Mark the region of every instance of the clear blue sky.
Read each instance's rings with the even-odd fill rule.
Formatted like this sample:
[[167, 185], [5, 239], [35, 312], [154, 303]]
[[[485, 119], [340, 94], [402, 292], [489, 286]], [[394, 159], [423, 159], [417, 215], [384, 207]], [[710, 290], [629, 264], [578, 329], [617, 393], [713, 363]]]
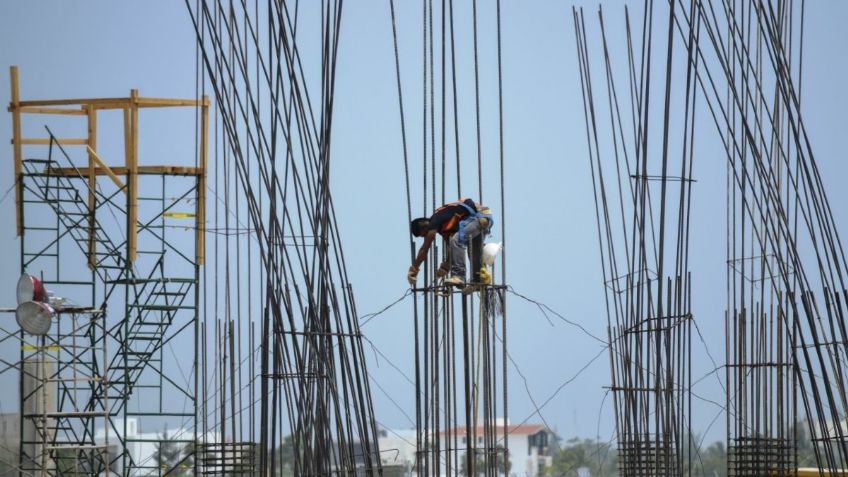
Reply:
[[[598, 336], [604, 336], [606, 324], [593, 206], [571, 16], [571, 3], [555, 1], [503, 2], [507, 217], [510, 284], [518, 291], [545, 303]], [[408, 258], [405, 198], [388, 1], [346, 2], [337, 78], [333, 146], [333, 188], [349, 270], [361, 313], [375, 311], [405, 293]], [[0, 20], [0, 98], [8, 102], [8, 65], [20, 65], [23, 98], [122, 96], [132, 87], [149, 96], [193, 97], [195, 93], [194, 34], [182, 1], [172, 0], [135, 2], [105, 0], [84, 2], [46, 1], [5, 2]], [[846, 31], [848, 2], [808, 2], [804, 92], [805, 119], [843, 237], [848, 231], [846, 205], [845, 113], [848, 109]], [[692, 215], [694, 298], [695, 317], [714, 356], [723, 362], [724, 262], [724, 159], [708, 122], [702, 121]], [[554, 317], [551, 325], [534, 306], [510, 298], [510, 350], [537, 401], [544, 401], [600, 351], [597, 343]], [[542, 411], [563, 437], [599, 435], [607, 440], [613, 431], [610, 399], [601, 406], [608, 377], [608, 359], [605, 353]], [[420, 4], [400, 1], [399, 28], [412, 157], [420, 164]], [[395, 364], [413, 375], [411, 310], [407, 302], [374, 320], [362, 330]], [[0, 262], [10, 273], [0, 276], [0, 306], [12, 306], [18, 262], [12, 195], [0, 202], [0, 250], [7, 250]], [[392, 368], [369, 352], [371, 373], [410, 415], [414, 412], [413, 389]], [[484, 152], [496, 154], [494, 78], [490, 67], [483, 76]], [[11, 119], [5, 111], [0, 117], [0, 198], [12, 184]], [[520, 377], [510, 374], [511, 420], [523, 420], [532, 410]], [[378, 389], [373, 389], [378, 421], [399, 428], [411, 425]], [[718, 410], [712, 405], [696, 402], [695, 431], [703, 431]], [[694, 374], [700, 376], [712, 368], [703, 345], [696, 340], [693, 348]], [[700, 395], [724, 402], [715, 380], [705, 380], [695, 388]], [[163, 141], [148, 137], [140, 147], [152, 156], [171, 152]], [[491, 66], [492, 28], [483, 25], [480, 40], [486, 51], [482, 64]], [[473, 155], [473, 130], [467, 116], [462, 138], [465, 157]], [[481, 23], [492, 25], [488, 2], [481, 2]], [[473, 90], [460, 91], [465, 111], [473, 104]], [[715, 439], [723, 437], [723, 417], [709, 433]], [[495, 175], [487, 173], [487, 195], [493, 197]], [[0, 410], [9, 411], [9, 396], [0, 392]], [[608, 14], [617, 15], [619, 2], [609, 2]], [[471, 63], [464, 63], [464, 75], [472, 74]], [[620, 41], [620, 31], [613, 31], [611, 41]], [[469, 178], [464, 190], [477, 189]], [[594, 11], [594, 3], [580, 2]]]

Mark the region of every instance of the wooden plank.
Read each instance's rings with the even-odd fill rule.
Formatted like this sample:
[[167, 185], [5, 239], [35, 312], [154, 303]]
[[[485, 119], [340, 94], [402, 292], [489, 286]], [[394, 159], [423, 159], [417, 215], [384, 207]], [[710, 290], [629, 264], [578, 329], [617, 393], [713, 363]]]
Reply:
[[179, 175], [192, 176], [199, 175], [203, 172], [200, 168], [188, 166], [137, 166], [137, 171], [138, 175]]
[[20, 101], [19, 104], [22, 107], [59, 106], [70, 106], [74, 105], [85, 106], [91, 105], [96, 106], [101, 106], [122, 105], [127, 106], [130, 102], [130, 98], [82, 98], [78, 99], [56, 99]]
[[96, 189], [95, 164], [98, 159], [96, 153], [97, 142], [96, 119], [96, 110], [93, 108], [88, 108], [86, 112], [87, 117], [88, 145], [89, 157], [88, 166], [89, 172], [86, 174], [88, 178], [88, 207], [89, 211], [88, 250], [88, 262], [89, 268], [93, 270], [96, 265], [96, 222], [95, 218], [96, 202], [95, 191]]
[[[797, 477], [818, 477], [822, 475], [827, 476], [848, 476], [848, 470], [844, 469], [837, 469], [833, 470], [825, 468], [820, 469], [818, 468], [797, 468]], [[771, 472], [771, 475], [778, 475], [778, 472], [776, 470]]]
[[201, 106], [208, 103], [208, 99], [197, 100], [193, 99], [156, 98], [144, 97], [139, 97], [135, 100], [135, 104], [140, 107], [194, 107]]
[[[56, 138], [55, 142], [61, 145], [88, 145], [88, 140], [85, 138]], [[19, 141], [20, 145], [50, 145], [51, 139], [49, 138], [21, 138]], [[11, 143], [15, 144], [15, 139], [13, 138]]]
[[21, 180], [22, 166], [22, 152], [20, 140], [21, 136], [20, 111], [19, 84], [19, 76], [17, 66], [10, 66], [12, 122], [12, 135], [14, 170], [15, 192], [16, 203], [15, 201], [17, 232], [18, 236], [22, 235], [23, 231], [22, 212], [21, 208], [22, 202]]
[[[129, 164], [131, 163], [132, 145], [132, 140], [131, 136], [132, 132], [132, 116], [128, 108], [123, 110], [124, 129], [125, 165], [123, 168], [123, 172], [127, 177], [127, 184], [128, 188], [127, 195], [127, 203], [126, 208], [128, 215], [128, 219], [127, 228], [130, 229], [129, 220], [129, 216], [132, 205], [129, 188], [131, 188], [131, 183], [129, 179], [130, 171]], [[128, 250], [130, 237], [128, 235]]]
[[199, 162], [200, 175], [198, 176], [197, 185], [196, 220], [196, 261], [197, 265], [202, 265], [205, 261], [205, 221], [206, 199], [206, 173], [208, 153], [208, 127], [209, 123], [208, 112], [208, 97], [204, 95], [203, 100], [204, 105], [201, 108], [201, 129], [200, 133]]
[[[189, 166], [137, 166], [137, 175], [163, 175], [186, 176], [199, 176], [202, 172], [201, 168]], [[75, 168], [69, 167], [63, 167], [59, 168], [52, 168], [45, 170], [45, 174], [52, 176], [76, 177], [79, 175], [88, 176], [91, 172], [88, 167]], [[111, 171], [118, 176], [126, 175], [128, 170], [125, 166], [110, 167]], [[108, 175], [103, 168], [95, 167], [94, 172], [94, 176], [101, 176]]]
[[130, 204], [128, 222], [128, 261], [131, 263], [135, 261], [137, 252], [137, 233], [138, 179], [138, 109], [137, 105], [138, 95], [138, 91], [134, 88], [131, 92], [132, 104], [129, 110], [131, 117], [131, 141], [130, 160], [127, 165], [129, 169], [127, 177], [129, 185], [129, 194]]
[[[85, 109], [56, 108], [46, 107], [21, 107], [18, 111], [22, 114], [38, 114], [61, 115], [67, 115], [84, 116], [88, 114]], [[11, 104], [6, 110], [12, 113], [13, 109]]]
[[119, 189], [124, 189], [125, 194], [126, 192], [125, 186], [118, 176], [100, 157], [91, 147], [88, 147], [89, 157], [96, 163], [96, 167], [93, 173], [91, 166], [88, 170], [87, 173], [93, 177], [97, 172], [102, 171], [106, 173]]
[[84, 107], [92, 106], [98, 109], [107, 109], [112, 108], [116, 109], [127, 108], [133, 105], [140, 107], [185, 107], [190, 106], [195, 107], [204, 105], [208, 105], [208, 99], [199, 100], [193, 99], [169, 98], [139, 97], [140, 96], [133, 97], [131, 96], [127, 98], [93, 98], [59, 99], [33, 100], [19, 101], [19, 107], [32, 108], [58, 106], [81, 106], [80, 112], [81, 116], [85, 114]]
[[99, 110], [109, 110], [124, 109], [128, 109], [130, 106], [129, 102], [121, 102], [117, 103], [106, 103], [91, 105], [89, 106]]
[[177, 175], [191, 175], [195, 176], [205, 173], [200, 168], [188, 166], [138, 166], [139, 175], [146, 174]]

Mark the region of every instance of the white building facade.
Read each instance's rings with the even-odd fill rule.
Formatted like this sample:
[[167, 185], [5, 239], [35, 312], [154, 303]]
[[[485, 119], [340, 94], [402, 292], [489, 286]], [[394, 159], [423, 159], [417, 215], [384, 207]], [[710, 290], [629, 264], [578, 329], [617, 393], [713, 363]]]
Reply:
[[[157, 466], [157, 452], [160, 442], [173, 440], [178, 441], [193, 440], [194, 434], [192, 430], [181, 428], [170, 429], [166, 428], [161, 431], [151, 432], [142, 432], [139, 428], [139, 424], [137, 418], [128, 418], [126, 422], [126, 445], [127, 452], [136, 467], [142, 467], [132, 475], [149, 475], [149, 468]], [[95, 430], [95, 441], [102, 445], [108, 443], [110, 450], [110, 454], [114, 456], [121, 445], [118, 436], [123, 433], [124, 421], [120, 419], [115, 419], [115, 428], [105, 429], [101, 428]], [[210, 433], [205, 436], [198, 435], [199, 442], [214, 443], [219, 442], [219, 435], [215, 433]], [[119, 461], [117, 467], [113, 466], [113, 471], [121, 471], [121, 465]], [[186, 442], [178, 442], [181, 448], [185, 446]]]
[[[555, 433], [542, 424], [524, 424], [509, 427], [507, 441], [511, 465], [509, 477], [536, 477], [542, 475], [544, 469], [552, 465], [553, 453], [558, 447], [558, 439]], [[379, 444], [382, 465], [401, 467], [405, 470], [404, 475], [412, 476], [416, 475], [414, 471], [416, 452], [416, 430], [387, 430], [383, 429], [379, 434]], [[440, 433], [440, 439], [456, 439], [458, 447], [465, 447], [467, 443], [467, 433], [465, 427], [459, 427]], [[475, 434], [478, 448], [483, 446], [483, 429], [481, 425]], [[498, 422], [497, 434], [504, 435], [503, 422]]]

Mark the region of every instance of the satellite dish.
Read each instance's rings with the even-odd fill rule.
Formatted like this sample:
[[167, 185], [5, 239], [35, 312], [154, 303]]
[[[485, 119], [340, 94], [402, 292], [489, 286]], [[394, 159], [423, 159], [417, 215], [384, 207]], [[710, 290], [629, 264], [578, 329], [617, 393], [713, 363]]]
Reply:
[[31, 301], [42, 302], [46, 301], [47, 297], [47, 292], [40, 280], [24, 272], [18, 280], [17, 289], [17, 301], [18, 305]]
[[484, 264], [491, 266], [495, 263], [495, 258], [502, 249], [502, 242], [493, 243], [495, 242], [491, 242], [487, 243], [483, 246], [483, 255], [482, 259]]
[[54, 311], [48, 304], [35, 301], [26, 301], [19, 304], [16, 310], [16, 320], [19, 326], [26, 332], [32, 335], [40, 336], [47, 334], [51, 326]]

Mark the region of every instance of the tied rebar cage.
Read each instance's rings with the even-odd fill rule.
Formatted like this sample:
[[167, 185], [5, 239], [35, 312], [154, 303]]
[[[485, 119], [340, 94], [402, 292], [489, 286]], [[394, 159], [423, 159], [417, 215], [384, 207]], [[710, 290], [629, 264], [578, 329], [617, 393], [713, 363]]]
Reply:
[[679, 475], [679, 469], [675, 468], [677, 460], [675, 454], [667, 452], [677, 447], [675, 443], [669, 440], [669, 436], [637, 435], [624, 435], [619, 438], [618, 448], [619, 456], [619, 468], [622, 475], [652, 477], [656, 476]]
[[[471, 197], [479, 209], [490, 207], [499, 230], [501, 245], [505, 245], [506, 218], [504, 184], [504, 152], [501, 3], [422, 1], [413, 7], [390, 0], [389, 7], [391, 15], [408, 222], [418, 215], [428, 217], [441, 206]], [[466, 283], [454, 289], [437, 271], [451, 264], [451, 234], [461, 235], [458, 228], [444, 233], [444, 240], [436, 238], [426, 259], [418, 265], [414, 237], [409, 238], [409, 259], [422, 270], [412, 287], [415, 373], [416, 473], [423, 476], [442, 475], [507, 476], [523, 456], [510, 455], [510, 435], [525, 423], [511, 424], [508, 413], [508, 353], [505, 252], [500, 254], [490, 270], [480, 261], [483, 236], [468, 241], [470, 271], [461, 279]], [[403, 61], [413, 58], [408, 64], [420, 65], [420, 87], [412, 80], [402, 78]], [[487, 99], [498, 104], [497, 123], [480, 112]], [[417, 36], [421, 41], [420, 53], [400, 48], [401, 42]], [[420, 108], [405, 102], [404, 90], [410, 86], [421, 98]], [[462, 108], [457, 99], [465, 93], [474, 99], [474, 108]], [[467, 35], [473, 48], [463, 54], [455, 45]], [[408, 144], [418, 141], [411, 124], [421, 128], [419, 155]], [[481, 141], [484, 133], [499, 137], [497, 146]], [[474, 117], [475, 127], [461, 128], [462, 117]], [[494, 40], [483, 41], [480, 30], [494, 31]], [[462, 157], [460, 150], [470, 147], [475, 153]], [[465, 67], [474, 72], [463, 80], [462, 74]], [[470, 170], [475, 173], [470, 179], [461, 172]], [[498, 178], [496, 186], [483, 178]], [[497, 61], [482, 61], [485, 56]]]
[[416, 352], [419, 363], [417, 381], [421, 390], [417, 436], [419, 442], [416, 460], [422, 475], [506, 475], [510, 462], [506, 440], [515, 427], [499, 416], [503, 409], [504, 346], [501, 339], [505, 318], [498, 310], [504, 306], [505, 286], [497, 284], [481, 286], [472, 296], [440, 286], [414, 290], [423, 303], [424, 318], [416, 331], [420, 339]]
[[730, 440], [728, 448], [728, 475], [735, 477], [775, 476], [782, 477], [789, 477], [797, 475], [796, 456], [796, 449], [794, 439], [759, 438], [754, 437]]
[[692, 439], [688, 421], [690, 406], [688, 398], [688, 383], [682, 380], [686, 375], [689, 356], [691, 352], [692, 317], [687, 307], [692, 293], [681, 280], [669, 281], [666, 302], [670, 310], [682, 313], [639, 320], [628, 328], [613, 327], [610, 332], [612, 377], [611, 389], [615, 404], [619, 456], [619, 472], [624, 476], [658, 476], [681, 475], [689, 471], [689, 463], [683, 459], [691, 452]]
[[727, 320], [727, 365], [728, 437], [728, 476], [794, 475], [797, 467], [797, 383], [793, 358], [792, 333], [786, 333], [782, 307], [770, 310], [763, 310], [758, 307], [750, 314], [745, 310]]
[[211, 188], [217, 199], [210, 224], [215, 231], [210, 262], [215, 274], [204, 298], [207, 305], [201, 340], [204, 403], [201, 407], [203, 433], [217, 433], [223, 442], [257, 443], [250, 475], [292, 474], [297, 475], [379, 475], [382, 471], [371, 393], [353, 287], [349, 281], [341, 232], [338, 225], [331, 184], [333, 108], [343, 2], [227, 2], [219, 0], [184, 1], [197, 42], [198, 90], [213, 92], [217, 110], [212, 121], [214, 138]]
[[[759, 58], [756, 64], [745, 61], [732, 62], [728, 95], [741, 94], [742, 101], [733, 105], [727, 135], [743, 143], [748, 133], [760, 144], [770, 144], [771, 157], [764, 157], [768, 179], [759, 178], [755, 156], [763, 152], [747, 147], [730, 149], [727, 167], [727, 278], [726, 351], [728, 474], [733, 476], [794, 475], [797, 467], [798, 381], [795, 353], [799, 331], [794, 325], [792, 295], [797, 286], [794, 265], [784, 257], [794, 246], [795, 238], [776, 233], [774, 241], [766, 240], [763, 232], [771, 228], [774, 215], [784, 215], [788, 223], [798, 223], [798, 197], [793, 198], [792, 178], [797, 172], [798, 154], [787, 140], [790, 135], [791, 108], [779, 94], [780, 79], [761, 64], [769, 37], [762, 23], [739, 21], [754, 12], [755, 4], [740, 0], [728, 7], [728, 28], [738, 24], [742, 28], [728, 37], [727, 49], [740, 47]], [[773, 28], [778, 42], [785, 47], [789, 80], [800, 79], [803, 30], [803, 8], [788, 2], [774, 2], [770, 5], [778, 14]], [[744, 131], [748, 122], [762, 113], [765, 103], [771, 104], [773, 120], [752, 131]], [[749, 88], [751, 81], [760, 83], [763, 92], [755, 95]], [[782, 154], [787, 157], [786, 163], [777, 158]], [[769, 204], [762, 208], [749, 205]]]
[[257, 451], [257, 444], [250, 442], [222, 442], [218, 443], [207, 443], [200, 445], [197, 451], [198, 465], [198, 475], [211, 476], [248, 476], [255, 475]]
[[[695, 138], [693, 126], [696, 109], [713, 125], [727, 157], [727, 361], [726, 374], [728, 446], [740, 456], [750, 455], [749, 445], [760, 439], [774, 444], [785, 456], [752, 471], [750, 459], [731, 461], [731, 472], [791, 472], [800, 427], [809, 430], [816, 464], [824, 471], [838, 472], [848, 459], [845, 388], [848, 333], [842, 323], [848, 295], [845, 254], [801, 112], [801, 67], [803, 55], [804, 2], [729, 0], [723, 2], [695, 0], [647, 4], [642, 17], [642, 31], [634, 30], [626, 9], [627, 61], [626, 91], [622, 89], [610, 59], [616, 52], [605, 40], [603, 11], [598, 12], [603, 54], [601, 61], [590, 55], [582, 12], [574, 11], [590, 156], [595, 187], [601, 251], [608, 287], [608, 314], [617, 318], [633, 310], [631, 286], [644, 284], [651, 270], [662, 281], [664, 206], [669, 181], [690, 182]], [[647, 78], [656, 66], [650, 59], [659, 44], [665, 49], [664, 107], [661, 150], [650, 134]], [[670, 143], [682, 149], [681, 173], [672, 176], [666, 168], [670, 125], [683, 124], [683, 137]], [[596, 110], [594, 98], [598, 96], [590, 73], [595, 62], [603, 63], [606, 105]], [[628, 175], [638, 181], [661, 181], [659, 215], [644, 187], [622, 183]], [[688, 226], [688, 193], [681, 190], [678, 224], [685, 245]], [[669, 103], [672, 86], [686, 92], [684, 121], [673, 121], [678, 103]], [[662, 163], [660, 174], [645, 167], [652, 146]], [[645, 197], [649, 206], [622, 214], [625, 205]], [[677, 257], [688, 275], [686, 249], [678, 240]], [[619, 107], [622, 90], [631, 94], [631, 112]], [[633, 247], [620, 246], [618, 221]], [[601, 158], [615, 158], [613, 178]], [[636, 235], [627, 228], [657, 230], [657, 234]], [[673, 84], [671, 77], [685, 77], [685, 83]], [[668, 30], [655, 29], [659, 17]], [[624, 273], [617, 273], [623, 261], [629, 264]], [[803, 422], [795, 417], [803, 409]]]
[[[612, 393], [619, 452], [619, 472], [625, 476], [677, 476], [692, 473], [693, 435], [691, 428], [691, 346], [694, 323], [691, 309], [693, 280], [689, 267], [690, 212], [694, 180], [695, 123], [694, 64], [679, 67], [678, 59], [693, 48], [693, 30], [682, 32], [682, 42], [675, 36], [674, 1], [669, 11], [648, 1], [641, 12], [634, 13], [625, 6], [623, 27], [626, 37], [624, 44], [610, 44], [607, 40], [604, 11], [598, 8], [597, 23], [587, 22], [582, 8], [572, 10], [586, 126], [589, 165], [592, 174], [598, 238], [606, 301]], [[672, 73], [678, 67], [685, 73], [686, 83], [681, 85], [682, 101], [671, 102]], [[592, 35], [600, 39], [600, 48], [592, 48]], [[660, 57], [664, 61], [651, 61], [652, 50]], [[600, 72], [601, 82], [592, 78]]]
[[[728, 392], [728, 439], [731, 446], [750, 438], [786, 440], [789, 447], [798, 446], [799, 428], [808, 430], [813, 442], [814, 461], [821, 470], [838, 473], [848, 459], [848, 440], [844, 424], [846, 415], [844, 359], [848, 334], [840, 324], [845, 313], [846, 265], [844, 250], [802, 115], [801, 97], [805, 2], [740, 0], [732, 2], [696, 2], [682, 6], [677, 17], [685, 26], [697, 28], [703, 39], [694, 59], [704, 66], [697, 83], [727, 153], [728, 225], [728, 333], [735, 329], [743, 334], [728, 339]], [[795, 413], [803, 411], [803, 421], [796, 420]]]

